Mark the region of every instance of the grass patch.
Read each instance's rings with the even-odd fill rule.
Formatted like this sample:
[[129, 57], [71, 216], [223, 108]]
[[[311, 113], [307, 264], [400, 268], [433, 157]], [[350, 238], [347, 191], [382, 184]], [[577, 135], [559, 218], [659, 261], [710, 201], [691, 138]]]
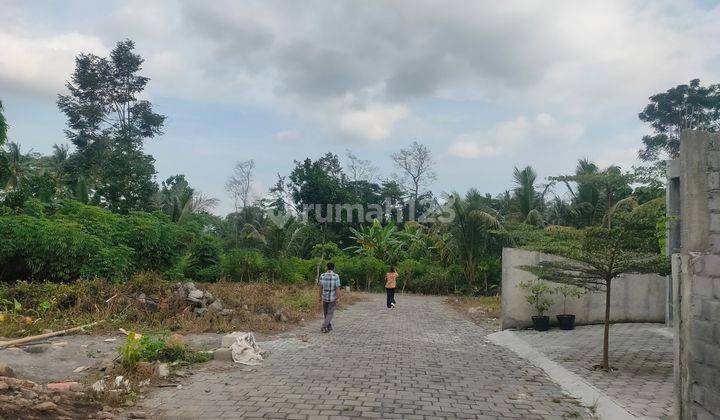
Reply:
[[[220, 298], [224, 307], [234, 310], [233, 314], [224, 316], [211, 313], [200, 316], [194, 314], [188, 302], [172, 293], [172, 283], [155, 274], [141, 272], [122, 284], [99, 279], [79, 280], [70, 284], [21, 282], [0, 285], [0, 336], [11, 338], [38, 334], [46, 330], [56, 331], [102, 320], [106, 322], [94, 328], [94, 332], [115, 331], [119, 328], [153, 334], [213, 332], [220, 333], [242, 330], [263, 333], [281, 332], [295, 324], [319, 316], [321, 309], [316, 287], [312, 285], [296, 285], [265, 283], [236, 283], [232, 282], [196, 283], [197, 288], [210, 291], [215, 297]], [[341, 307], [350, 304], [360, 298], [351, 293], [345, 293]], [[137, 298], [141, 293], [158, 304], [151, 308]]]

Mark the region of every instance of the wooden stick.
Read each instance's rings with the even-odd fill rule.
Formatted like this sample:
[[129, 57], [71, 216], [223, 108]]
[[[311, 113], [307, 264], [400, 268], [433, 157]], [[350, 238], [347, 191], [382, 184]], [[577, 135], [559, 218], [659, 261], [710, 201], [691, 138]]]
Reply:
[[35, 341], [41, 340], [47, 338], [58, 336], [77, 331], [94, 326], [103, 322], [105, 320], [100, 320], [95, 322], [80, 326], [64, 330], [53, 332], [32, 336], [22, 338], [8, 341], [0, 342], [0, 348], [15, 346], [28, 343]]

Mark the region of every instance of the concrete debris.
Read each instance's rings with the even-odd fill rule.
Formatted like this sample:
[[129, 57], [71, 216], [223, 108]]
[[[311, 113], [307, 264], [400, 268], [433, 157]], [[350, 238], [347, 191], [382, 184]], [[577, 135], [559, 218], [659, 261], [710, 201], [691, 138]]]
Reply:
[[162, 363], [158, 365], [156, 369], [156, 373], [159, 378], [165, 378], [169, 376], [170, 372], [169, 365], [166, 363]]
[[199, 289], [191, 282], [185, 283], [177, 283], [173, 284], [172, 289], [174, 295], [183, 299], [188, 303], [194, 313], [199, 316], [202, 316], [209, 313], [218, 314], [222, 316], [229, 316], [235, 312], [231, 309], [226, 309], [221, 300], [217, 298], [210, 292]]

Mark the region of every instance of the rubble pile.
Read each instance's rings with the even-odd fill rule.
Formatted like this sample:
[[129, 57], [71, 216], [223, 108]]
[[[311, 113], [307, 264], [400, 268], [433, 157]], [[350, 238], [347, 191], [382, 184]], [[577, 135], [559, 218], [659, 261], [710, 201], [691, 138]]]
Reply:
[[[200, 316], [210, 313], [218, 314], [224, 316], [228, 316], [233, 314], [234, 310], [225, 307], [220, 299], [215, 297], [211, 292], [198, 289], [193, 282], [181, 283], [180, 282], [172, 284], [172, 291], [174, 295], [186, 301], [191, 306], [194, 313]], [[157, 308], [158, 302], [154, 301], [141, 293], [137, 298], [139, 302], [149, 308]]]
[[101, 406], [87, 402], [81, 385], [76, 382], [64, 383], [62, 387], [57, 384], [51, 384], [44, 386], [31, 381], [15, 378], [11, 368], [2, 365], [0, 380], [0, 418], [25, 418], [29, 419], [42, 418], [60, 418], [71, 419], [92, 417], [99, 418], [107, 417], [93, 415], [103, 410]]

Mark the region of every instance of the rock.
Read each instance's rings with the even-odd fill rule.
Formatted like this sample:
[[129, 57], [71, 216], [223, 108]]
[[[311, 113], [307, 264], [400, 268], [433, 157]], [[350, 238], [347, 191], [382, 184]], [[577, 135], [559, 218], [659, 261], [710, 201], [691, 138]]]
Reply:
[[137, 298], [140, 301], [144, 301], [146, 300], [146, 296], [145, 293], [140, 293]]
[[220, 312], [224, 309], [222, 304], [220, 300], [216, 300], [211, 304], [208, 307], [209, 310], [214, 313]]
[[73, 381], [68, 381], [70, 382], [63, 382], [51, 383], [47, 384], [47, 388], [51, 390], [64, 391], [68, 391], [73, 389], [73, 388], [77, 389], [76, 388], [81, 385], [77, 382]]
[[24, 398], [29, 400], [33, 400], [38, 398], [38, 394], [35, 392], [29, 389], [25, 388], [20, 388], [20, 393], [23, 397]]
[[196, 315], [203, 315], [207, 312], [207, 308], [201, 307], [197, 307], [199, 308], [194, 308], [193, 311]]
[[214, 360], [223, 361], [233, 361], [232, 355], [232, 351], [228, 348], [218, 348], [220, 349], [216, 349], [213, 353], [213, 358]]
[[55, 403], [48, 401], [35, 405], [34, 408], [35, 410], [43, 412], [48, 411], [53, 411], [57, 409], [57, 405]]
[[183, 288], [188, 291], [193, 290], [197, 289], [196, 288], [195, 284], [192, 282], [188, 282], [183, 284]]
[[170, 371], [169, 367], [167, 363], [162, 363], [156, 366], [156, 373], [159, 378], [165, 378], [169, 376], [170, 372]]
[[38, 354], [46, 352], [50, 347], [50, 345], [46, 344], [39, 344], [37, 345], [31, 345], [23, 348], [24, 351], [28, 353], [34, 354]]
[[91, 389], [96, 392], [102, 392], [106, 390], [105, 384], [103, 380], [99, 380], [97, 381], [91, 385]]
[[5, 377], [15, 377], [15, 373], [14, 372], [7, 364], [1, 363], [0, 364], [0, 376]]
[[0, 391], [8, 390], [10, 387], [6, 382], [2, 381], [0, 381]]
[[274, 315], [275, 320], [279, 322], [287, 322], [287, 318], [281, 309], [280, 309], [276, 311]]
[[235, 311], [232, 309], [224, 309], [220, 311], [220, 315], [225, 316], [229, 316], [233, 314], [234, 314]]
[[249, 308], [247, 304], [243, 304], [242, 307], [242, 309], [247, 311], [248, 309], [249, 311]]
[[140, 412], [137, 412], [131, 411], [126, 413], [127, 417], [131, 419], [146, 419], [147, 417], [144, 413]]
[[79, 373], [84, 371], [90, 368], [86, 366], [82, 366], [75, 368], [73, 371], [73, 373]]
[[189, 299], [202, 299], [204, 296], [204, 292], [200, 290], [196, 289], [194, 289], [189, 291], [188, 296]]
[[204, 298], [208, 301], [206, 302], [211, 303], [216, 300], [214, 296], [211, 292], [207, 291], [204, 292]]

